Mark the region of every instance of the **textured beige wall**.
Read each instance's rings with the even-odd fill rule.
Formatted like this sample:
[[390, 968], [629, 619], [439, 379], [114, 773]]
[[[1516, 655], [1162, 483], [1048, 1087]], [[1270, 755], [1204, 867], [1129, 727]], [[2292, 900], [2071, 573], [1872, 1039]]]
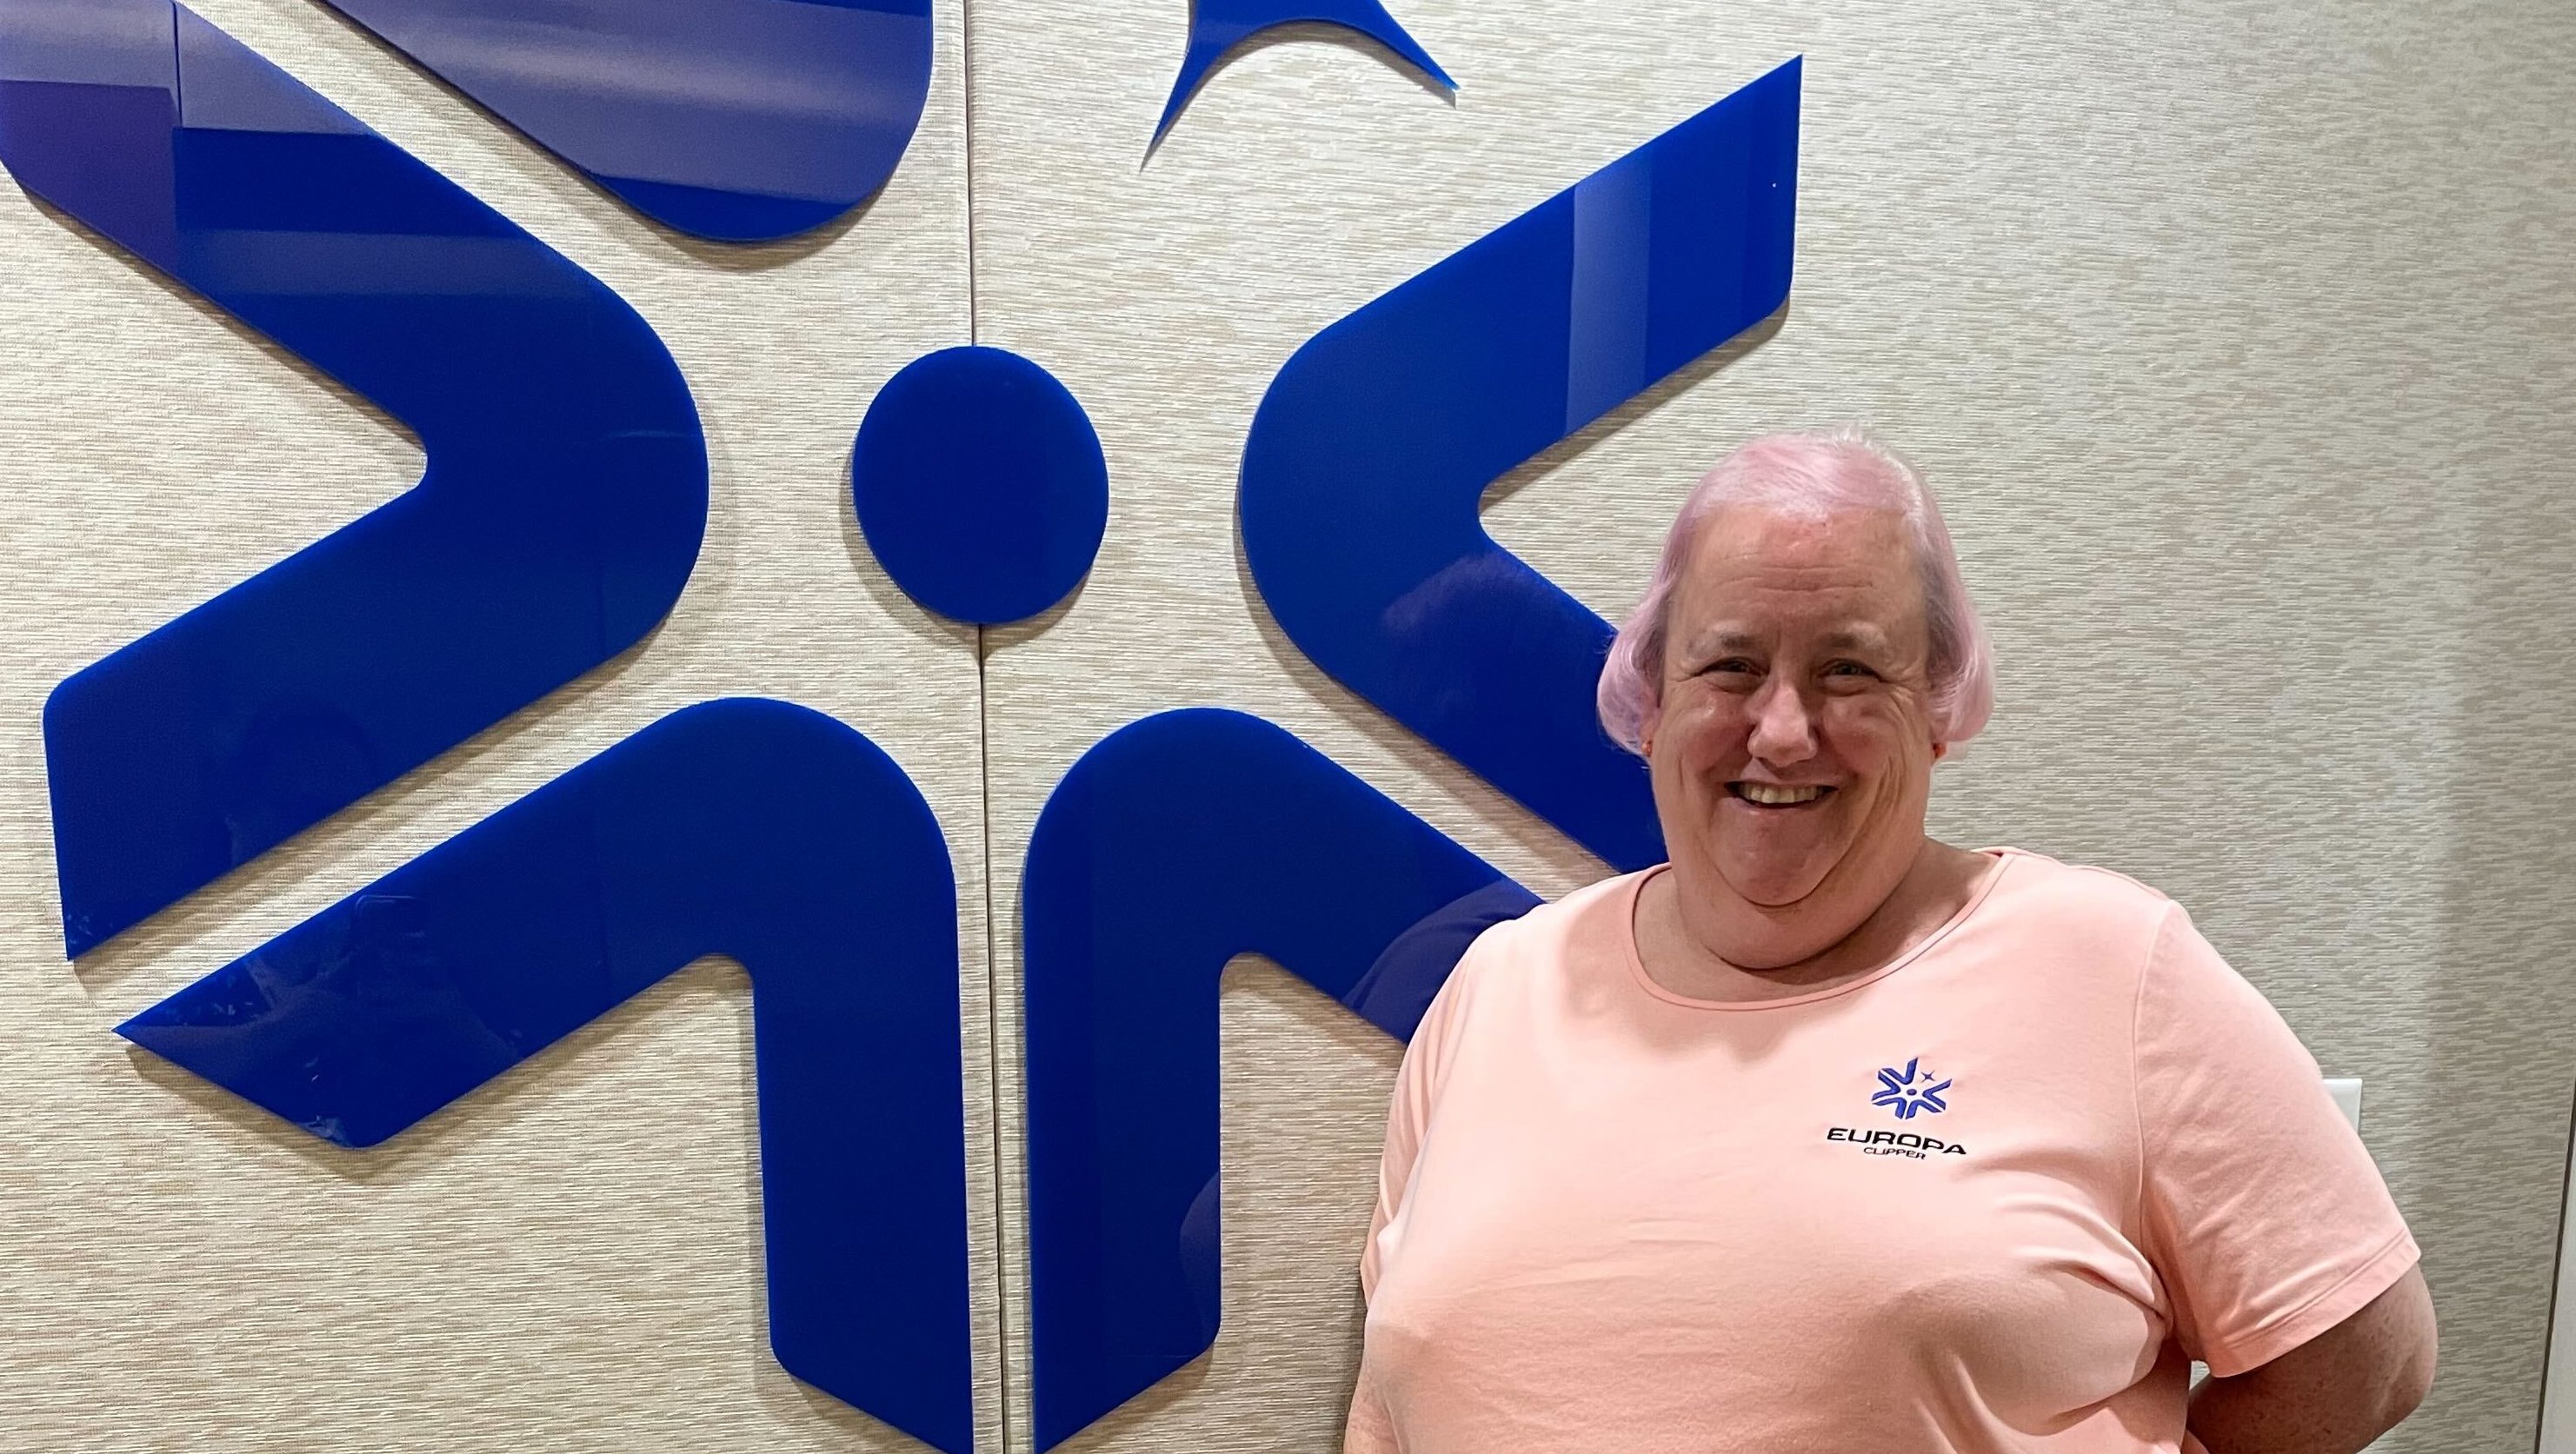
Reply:
[[[12, 978], [0, 1050], [0, 1448], [874, 1450], [901, 1442], [784, 1378], [762, 1348], [746, 997], [737, 971], [702, 965], [388, 1148], [339, 1154], [119, 1048], [111, 1024], [680, 704], [731, 691], [793, 696], [867, 730], [922, 782], [957, 851], [965, 939], [971, 1156], [994, 1161], [985, 1107], [1001, 1107], [1001, 1243], [978, 1176], [978, 1261], [1018, 1279], [1015, 894], [1026, 830], [1061, 770], [1096, 737], [1155, 708], [1217, 702], [1271, 716], [1542, 892], [1586, 882], [1599, 865], [1311, 669], [1245, 592], [1231, 522], [1240, 435], [1278, 362], [1317, 328], [1794, 52], [1808, 56], [1798, 290], [1777, 332], [1641, 402], [1498, 491], [1496, 533], [1605, 613], [1624, 608], [1686, 479], [1735, 438], [1780, 423], [1868, 419], [1934, 471], [2004, 658], [1998, 726], [1940, 785], [1940, 828], [2126, 868], [2182, 897], [2336, 1072], [2369, 1082], [2369, 1137], [2423, 1237], [2447, 1332], [2437, 1400], [2392, 1449], [2529, 1448], [2566, 1136], [2576, 765], [2557, 732], [2576, 712], [2566, 584], [2575, 568], [2576, 170], [2561, 153], [2576, 16], [2561, 0], [2486, 3], [1743, 0], [1398, 0], [1402, 18], [1467, 87], [1452, 105], [1365, 47], [1300, 35], [1223, 67], [1149, 166], [1138, 163], [1183, 39], [1184, 1], [973, 0], [971, 36], [946, 4], [931, 113], [887, 195], [820, 241], [737, 253], [656, 232], [305, 0], [210, 0], [198, 7], [602, 276], [663, 331], [707, 416], [717, 495], [701, 569], [668, 625], [639, 650], [72, 968], [59, 958], [36, 710], [62, 675], [410, 484], [415, 447], [13, 189], [0, 194], [0, 961]], [[1393, 1047], [1272, 968], [1241, 965], [1225, 991], [1227, 1328], [1214, 1356], [1080, 1441], [1091, 1449], [1247, 1451], [1320, 1448], [1337, 1422], [1357, 1342], [1354, 1257]], [[1053, 367], [1093, 410], [1115, 477], [1110, 538], [1083, 594], [1044, 621], [991, 633], [980, 763], [974, 639], [900, 600], [846, 524], [839, 470], [869, 392], [907, 358], [965, 337], [969, 58], [978, 332]], [[994, 1341], [1020, 1324], [978, 1288], [986, 1448], [1006, 1406], [1026, 1448], [1025, 1380], [1003, 1380]], [[989, 774], [998, 997], [986, 1038], [982, 835]]]
[[[703, 963], [382, 1149], [339, 1152], [123, 1047], [111, 1025], [673, 709], [717, 694], [778, 694], [833, 713], [869, 734], [918, 780], [949, 834], [961, 887], [974, 1162], [988, 1167], [977, 670], [972, 632], [927, 618], [885, 582], [847, 519], [847, 447], [868, 397], [904, 361], [967, 337], [961, 24], [945, 3], [930, 110], [896, 178], [862, 217], [817, 239], [742, 252], [661, 233], [308, 0], [205, 0], [195, 7], [599, 275], [661, 331], [695, 391], [714, 461], [712, 516], [695, 577], [665, 627], [619, 660], [72, 967], [60, 956], [38, 723], [43, 694], [67, 673], [414, 483], [417, 446], [6, 183], [0, 190], [0, 742], [0, 1326], [0, 1450], [884, 1451], [917, 1446], [789, 1380], [767, 1353], [760, 1260], [748, 986], [732, 965]], [[979, 1357], [989, 1447], [997, 1447], [999, 1361], [989, 1338]], [[979, 1327], [997, 1326], [989, 1274], [977, 1291]], [[988, 1178], [975, 1178], [976, 1226], [990, 1228]]]
[[[1314, 330], [1793, 53], [1807, 56], [1798, 285], [1777, 333], [1629, 409], [1502, 489], [1487, 518], [1499, 537], [1607, 614], [1626, 608], [1683, 486], [1716, 452], [1761, 427], [1861, 418], [1924, 461], [1940, 485], [2003, 659], [1998, 725], [1938, 783], [1937, 829], [1964, 842], [2010, 842], [2131, 871], [2173, 892], [2282, 1008], [2332, 1072], [2367, 1079], [2369, 1138], [2423, 1238], [2446, 1325], [2445, 1370], [2432, 1406], [2387, 1448], [2447, 1452], [2530, 1447], [2567, 1123], [2576, 822], [2576, 649], [2564, 584], [2576, 568], [2576, 422], [2576, 175], [2564, 145], [2576, 12], [2559, 0], [2389, 5], [2378, 0], [1988, 1], [1398, 0], [1398, 15], [1465, 86], [1451, 105], [1367, 47], [1306, 39], [1259, 46], [1219, 72], [1147, 167], [1138, 162], [1183, 38], [1182, 6], [974, 0], [970, 42], [979, 331], [1054, 367], [1092, 407], [1116, 481], [1108, 546], [1078, 602], [1050, 621], [997, 633], [986, 676], [996, 905], [1013, 903], [1021, 845], [1053, 779], [1096, 736], [1157, 707], [1219, 702], [1272, 716], [1525, 882], [1554, 894], [1602, 872], [1574, 848], [1307, 666], [1248, 595], [1233, 538], [1232, 491], [1243, 428], [1276, 366]], [[1104, 1451], [1316, 1448], [1336, 1422], [1356, 1348], [1355, 1256], [1391, 1049], [1273, 970], [1233, 980], [1226, 996], [1226, 1326], [1212, 1359], [1079, 1442]], [[1013, 923], [996, 920], [1000, 981], [1014, 981]]]

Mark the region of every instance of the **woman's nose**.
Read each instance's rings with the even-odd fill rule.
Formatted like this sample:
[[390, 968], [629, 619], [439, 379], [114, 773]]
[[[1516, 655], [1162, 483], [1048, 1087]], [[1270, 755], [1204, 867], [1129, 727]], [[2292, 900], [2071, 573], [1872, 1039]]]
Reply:
[[1801, 761], [1813, 755], [1816, 747], [1811, 715], [1802, 694], [1785, 681], [1775, 678], [1757, 693], [1751, 704], [1754, 715], [1753, 728], [1747, 746], [1752, 756], [1765, 762], [1784, 765]]

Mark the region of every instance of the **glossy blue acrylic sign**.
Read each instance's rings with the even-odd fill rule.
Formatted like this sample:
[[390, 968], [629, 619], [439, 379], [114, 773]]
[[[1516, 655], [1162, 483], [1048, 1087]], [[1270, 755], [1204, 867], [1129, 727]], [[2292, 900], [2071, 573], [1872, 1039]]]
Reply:
[[877, 393], [858, 431], [852, 455], [853, 507], [871, 550], [899, 587], [919, 605], [954, 619], [989, 626], [1035, 616], [1070, 593], [1088, 570], [1104, 536], [1110, 487], [1101, 445], [1079, 401], [1043, 367], [1007, 350], [969, 345], [933, 353], [905, 366]]
[[1409, 1036], [1434, 992], [1478, 929], [1532, 908], [1536, 899], [1443, 835], [1277, 727], [1232, 711], [1189, 709], [1152, 716], [1113, 733], [1074, 764], [1049, 800], [1031, 836], [1023, 890], [1027, 1144], [1035, 1420], [1040, 1448], [1051, 1447], [1206, 1351], [1217, 1334], [1220, 1272], [1218, 979], [1230, 957], [1258, 951], [1391, 1034]]
[[585, 173], [645, 215], [684, 232], [729, 242], [777, 239], [822, 226], [876, 193], [890, 176], [917, 126], [929, 90], [933, 23], [926, 0], [450, 0], [330, 0], [331, 4]]
[[[75, 956], [638, 642], [668, 612], [692, 568], [706, 517], [707, 463], [697, 413], [671, 357], [641, 317], [586, 272], [170, 0], [0, 0], [0, 159], [21, 184], [359, 394], [414, 431], [428, 455], [425, 478], [409, 493], [72, 676], [46, 704], [45, 733], [66, 941]], [[219, 511], [258, 510], [249, 498], [208, 502]]]
[[1193, 0], [1190, 33], [1184, 57], [1154, 134], [1157, 142], [1168, 132], [1208, 73], [1226, 54], [1261, 32], [1300, 23], [1319, 23], [1343, 27], [1380, 43], [1444, 90], [1455, 91], [1456, 83], [1386, 10], [1380, 0]]
[[688, 963], [714, 953], [738, 959], [753, 984], [760, 1160], [772, 1348], [789, 1372], [943, 1451], [971, 1449], [970, 1342], [955, 885], [940, 828], [910, 779], [864, 737], [826, 716], [784, 702], [727, 699], [674, 714], [121, 1026], [129, 1040], [329, 1141], [364, 1147], [394, 1136]]
[[1298, 350], [1272, 382], [1249, 431], [1240, 476], [1242, 549], [1259, 592], [1287, 635], [1321, 668], [1622, 870], [1646, 866], [1664, 855], [1643, 766], [1605, 737], [1594, 718], [1594, 685], [1613, 632], [1606, 622], [1494, 542], [1477, 518], [1481, 495], [1495, 480], [1774, 312], [1788, 296], [1793, 232], [1799, 67], [1794, 59], [1329, 327]]

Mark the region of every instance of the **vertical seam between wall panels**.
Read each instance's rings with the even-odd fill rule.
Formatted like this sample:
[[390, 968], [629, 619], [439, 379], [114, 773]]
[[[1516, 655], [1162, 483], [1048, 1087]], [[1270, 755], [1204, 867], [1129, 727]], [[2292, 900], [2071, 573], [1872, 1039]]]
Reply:
[[[965, 249], [968, 289], [967, 300], [969, 344], [979, 342], [976, 288], [976, 250], [974, 221], [973, 112], [972, 25], [970, 0], [960, 0], [961, 114], [962, 119]], [[983, 627], [978, 626], [979, 666], [981, 660]]]
[[1011, 1413], [1012, 1362], [1010, 1281], [1013, 1266], [1008, 1240], [1009, 1185], [1005, 1173], [1008, 1154], [1002, 1110], [1004, 1097], [1002, 1023], [999, 1007], [1002, 979], [998, 967], [998, 937], [995, 917], [992, 785], [987, 672], [988, 628], [977, 626], [978, 734], [982, 838], [987, 1040], [987, 1124], [991, 1147], [989, 1175], [993, 1255], [998, 1442], [1004, 1454], [1012, 1448]]
[[[986, 994], [986, 1088], [994, 1284], [996, 1426], [998, 1447], [1005, 1454], [1013, 1447], [1011, 1303], [1012, 1261], [1008, 1239], [1009, 1211], [1006, 1144], [1002, 1106], [1004, 1095], [1002, 1018], [999, 1008], [1002, 979], [998, 965], [999, 938], [995, 918], [991, 741], [989, 717], [989, 630], [980, 623], [976, 628], [980, 852]], [[969, 345], [980, 343], [975, 216], [972, 0], [959, 0], [962, 161]]]
[[1009, 1201], [1005, 1171], [1008, 1154], [1003, 1125], [1003, 1053], [999, 1004], [998, 938], [995, 920], [992, 785], [986, 667], [987, 627], [977, 627], [980, 800], [982, 832], [987, 1041], [987, 1125], [991, 1146], [990, 1175], [995, 1284], [996, 1382], [999, 1445], [1004, 1454], [1012, 1448], [1011, 1403], [1012, 1352], [1009, 1284], [1012, 1268], [1008, 1239]]

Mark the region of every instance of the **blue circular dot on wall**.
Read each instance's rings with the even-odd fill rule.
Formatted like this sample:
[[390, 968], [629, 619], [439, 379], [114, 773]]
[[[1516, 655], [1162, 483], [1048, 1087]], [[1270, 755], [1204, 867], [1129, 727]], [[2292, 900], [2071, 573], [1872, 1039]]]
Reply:
[[852, 463], [852, 497], [859, 524], [875, 556], [902, 591], [925, 608], [960, 621], [989, 625], [1024, 619], [1055, 605], [1078, 585], [1098, 552], [1108, 516], [1108, 478], [1100, 443], [1080, 402], [1043, 367], [1004, 349], [965, 345], [926, 355], [905, 366], [877, 393], [858, 429]]

